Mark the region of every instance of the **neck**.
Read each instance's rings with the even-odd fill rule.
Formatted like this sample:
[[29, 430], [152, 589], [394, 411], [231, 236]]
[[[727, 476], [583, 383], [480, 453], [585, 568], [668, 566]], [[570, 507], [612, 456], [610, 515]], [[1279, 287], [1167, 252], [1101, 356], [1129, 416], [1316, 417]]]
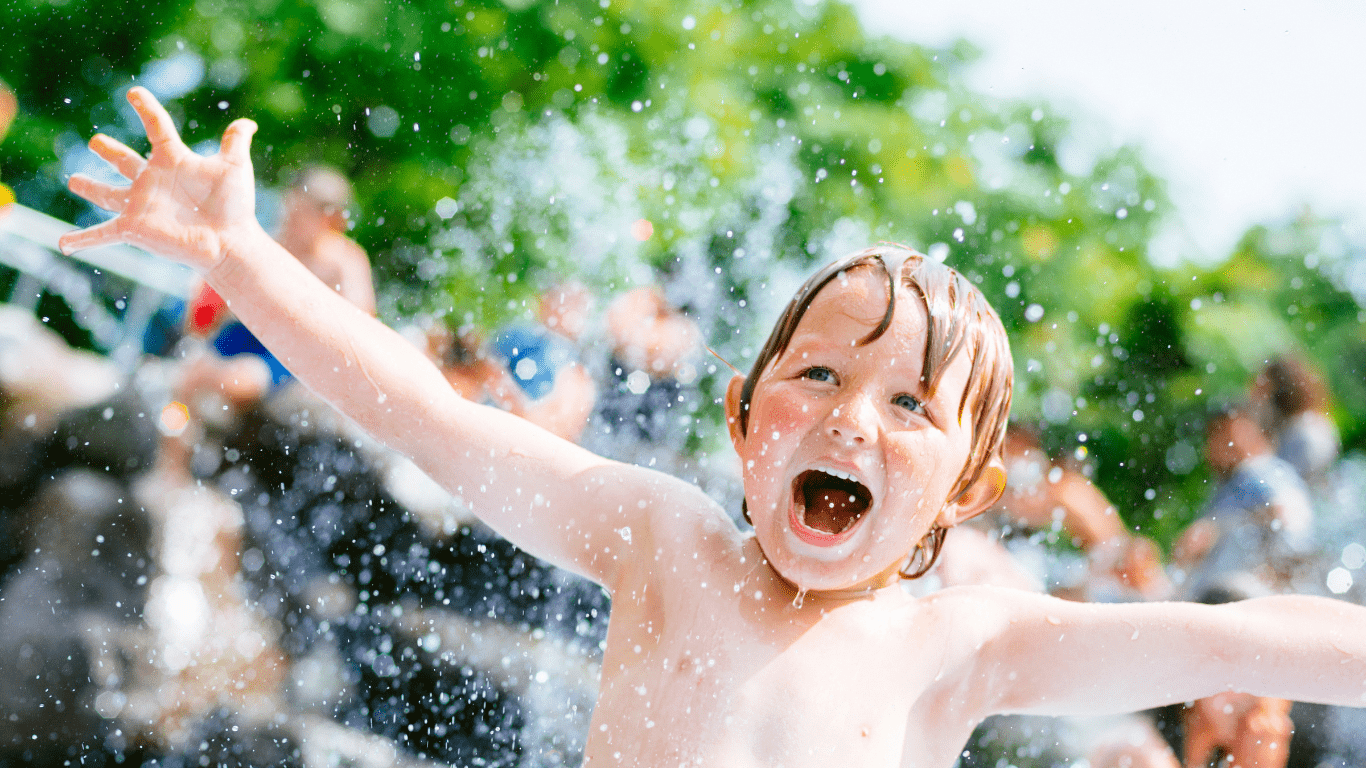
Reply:
[[874, 599], [881, 595], [900, 590], [900, 581], [892, 581], [887, 583], [874, 583], [843, 589], [815, 591], [809, 594], [813, 597], [828, 601], [838, 601], [868, 599]]
[[841, 602], [857, 600], [869, 600], [894, 592], [900, 593], [901, 586], [898, 567], [893, 567], [869, 580], [861, 584], [844, 588], [830, 589], [805, 589], [792, 581], [774, 568], [764, 553], [757, 537], [751, 535], [751, 540], [758, 551], [761, 562], [777, 583], [781, 585], [789, 591], [787, 597], [799, 605], [807, 599], [824, 602]]

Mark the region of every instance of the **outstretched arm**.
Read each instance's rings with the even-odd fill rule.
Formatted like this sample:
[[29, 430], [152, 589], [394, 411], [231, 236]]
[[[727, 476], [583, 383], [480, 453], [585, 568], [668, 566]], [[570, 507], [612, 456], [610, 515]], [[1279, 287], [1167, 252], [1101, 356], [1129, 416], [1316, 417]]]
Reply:
[[[631, 545], [648, 552], [651, 520], [678, 518], [650, 512], [714, 506], [694, 487], [650, 471], [610, 462], [509, 414], [462, 400], [418, 349], [322, 283], [264, 232], [254, 218], [254, 184], [248, 148], [256, 126], [249, 120], [236, 120], [226, 131], [220, 152], [212, 157], [197, 157], [180, 139], [168, 114], [146, 90], [134, 87], [128, 97], [144, 123], [152, 148], [148, 159], [108, 137], [95, 136], [90, 147], [134, 182], [120, 189], [77, 175], [69, 180], [72, 191], [119, 215], [103, 224], [63, 236], [60, 246], [67, 252], [114, 242], [131, 243], [198, 268], [235, 314], [304, 383], [376, 437], [414, 459], [431, 476], [466, 501], [477, 515], [527, 551], [613, 587], [623, 562], [632, 560]], [[617, 534], [624, 526], [634, 526], [636, 537]]]
[[1184, 603], [1087, 604], [1004, 590], [981, 589], [969, 598], [979, 610], [969, 631], [983, 647], [972, 661], [985, 689], [981, 691], [988, 712], [1028, 712], [1053, 715], [1130, 711], [1198, 699], [1226, 691], [1346, 706], [1366, 706], [1366, 609], [1342, 601], [1306, 596], [1274, 596], [1214, 606]]

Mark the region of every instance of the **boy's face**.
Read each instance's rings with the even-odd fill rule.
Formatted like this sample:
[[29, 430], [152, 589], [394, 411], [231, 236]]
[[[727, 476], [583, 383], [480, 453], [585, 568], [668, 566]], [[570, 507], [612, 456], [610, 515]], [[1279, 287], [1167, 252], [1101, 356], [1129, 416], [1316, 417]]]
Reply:
[[917, 295], [900, 291], [890, 329], [871, 344], [859, 345], [881, 321], [887, 306], [887, 280], [881, 270], [865, 266], [842, 274], [820, 291], [801, 320], [786, 350], [760, 375], [751, 400], [747, 434], [741, 436], [736, 419], [742, 378], [733, 379], [727, 401], [732, 437], [741, 460], [747, 504], [760, 545], [775, 570], [798, 588], [818, 591], [883, 586], [893, 582], [911, 550], [935, 522], [947, 528], [983, 510], [994, 501], [1005, 481], [999, 461], [994, 461], [977, 483], [952, 504], [947, 499], [969, 455], [972, 425], [957, 416], [971, 366], [967, 353], [958, 355], [946, 369], [932, 398], [920, 379], [926, 342], [926, 310]]

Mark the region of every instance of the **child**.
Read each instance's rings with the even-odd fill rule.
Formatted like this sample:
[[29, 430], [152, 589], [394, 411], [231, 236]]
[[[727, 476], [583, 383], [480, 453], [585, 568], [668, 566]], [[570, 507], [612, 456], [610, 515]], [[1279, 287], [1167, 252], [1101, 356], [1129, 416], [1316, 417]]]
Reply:
[[320, 282], [262, 231], [254, 219], [249, 120], [233, 122], [216, 157], [197, 157], [180, 141], [165, 110], [142, 88], [128, 94], [153, 144], [149, 160], [107, 137], [95, 136], [90, 146], [134, 182], [122, 190], [74, 175], [71, 190], [120, 215], [62, 239], [65, 251], [122, 240], [175, 258], [199, 269], [237, 315], [310, 387], [461, 496], [484, 521], [528, 551], [601, 583], [614, 597], [601, 683], [585, 754], [592, 765], [950, 766], [976, 723], [993, 712], [1072, 713], [1120, 712], [1233, 691], [1361, 706], [1366, 683], [1366, 610], [1329, 600], [1280, 596], [1222, 606], [1179, 604], [1085, 605], [1007, 589], [963, 587], [916, 600], [899, 587], [900, 572], [929, 565], [945, 530], [989, 507], [1005, 485], [999, 447], [1008, 409], [1012, 365], [1003, 329], [977, 289], [947, 268], [897, 248], [874, 249], [824, 269], [798, 294], [748, 377], [731, 381], [726, 404], [755, 533], [744, 535], [712, 500], [694, 486], [647, 469], [609, 462], [508, 414], [459, 399], [421, 352]]
[[350, 181], [337, 170], [323, 165], [314, 165], [304, 168], [294, 176], [284, 197], [283, 215], [278, 236], [279, 243], [324, 282], [361, 309], [373, 315], [376, 311], [370, 264], [366, 252], [345, 234], [348, 228], [347, 211], [354, 206], [354, 194]]

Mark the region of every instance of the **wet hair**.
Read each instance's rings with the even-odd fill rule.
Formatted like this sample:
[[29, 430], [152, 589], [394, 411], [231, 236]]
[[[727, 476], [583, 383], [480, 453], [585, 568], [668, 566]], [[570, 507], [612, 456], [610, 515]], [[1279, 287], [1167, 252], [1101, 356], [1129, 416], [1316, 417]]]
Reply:
[[949, 496], [954, 501], [979, 479], [993, 457], [999, 457], [1008, 419], [1013, 387], [1013, 362], [1006, 333], [999, 317], [978, 288], [956, 270], [902, 245], [884, 244], [860, 251], [828, 264], [805, 282], [786, 306], [745, 381], [740, 396], [738, 417], [741, 434], [746, 433], [749, 407], [759, 377], [787, 348], [804, 314], [821, 290], [845, 272], [864, 267], [882, 270], [888, 279], [889, 295], [886, 311], [877, 327], [859, 343], [864, 346], [881, 337], [890, 327], [895, 311], [898, 286], [910, 290], [922, 303], [927, 313], [926, 346], [921, 378], [932, 395], [947, 367], [960, 353], [966, 352], [972, 360], [968, 383], [959, 403], [958, 417], [960, 421], [971, 401], [971, 440], [968, 458]]

